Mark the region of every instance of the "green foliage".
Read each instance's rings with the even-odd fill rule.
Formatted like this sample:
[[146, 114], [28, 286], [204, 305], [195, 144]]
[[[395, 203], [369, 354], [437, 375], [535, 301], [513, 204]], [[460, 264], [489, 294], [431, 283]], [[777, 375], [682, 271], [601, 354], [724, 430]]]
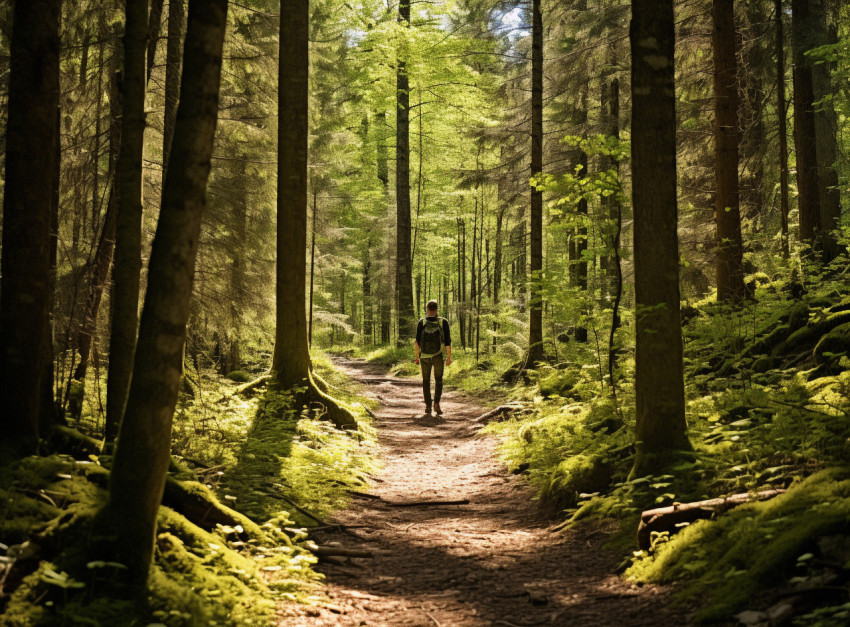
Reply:
[[[726, 617], [738, 609], [760, 589], [798, 574], [813, 576], [800, 562], [805, 562], [805, 553], [820, 554], [817, 543], [819, 538], [842, 532], [850, 515], [850, 484], [846, 469], [832, 469], [820, 472], [792, 486], [787, 493], [768, 501], [743, 505], [713, 521], [704, 520], [692, 524], [667, 542], [656, 546], [654, 558], [643, 554], [625, 575], [633, 581], [669, 582], [685, 578], [687, 582], [681, 593], [683, 598], [697, 598], [707, 605], [698, 617], [704, 621], [715, 621]], [[831, 556], [823, 555], [827, 562]]]

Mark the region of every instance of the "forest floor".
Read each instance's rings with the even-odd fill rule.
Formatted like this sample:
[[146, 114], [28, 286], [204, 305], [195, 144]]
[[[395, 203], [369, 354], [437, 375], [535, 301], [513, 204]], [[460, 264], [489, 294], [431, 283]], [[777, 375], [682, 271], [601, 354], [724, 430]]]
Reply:
[[[485, 411], [473, 398], [454, 391], [443, 394], [443, 417], [425, 416], [420, 381], [387, 375], [385, 369], [357, 360], [343, 359], [337, 365], [365, 386], [364, 392], [381, 402], [375, 419], [382, 472], [373, 481], [369, 496], [355, 495], [349, 509], [338, 513], [332, 522], [346, 527], [312, 534], [318, 544], [370, 551], [374, 557], [323, 562], [318, 569], [327, 576], [322, 599], [314, 606], [286, 604], [278, 612], [280, 626], [369, 625], [438, 626], [523, 625], [681, 625], [691, 622], [684, 608], [670, 608], [671, 588], [630, 585], [613, 573], [623, 556], [602, 547], [613, 528], [600, 524], [585, 524], [579, 528], [554, 532], [555, 521], [543, 514], [524, 478], [510, 474], [495, 458], [496, 440], [479, 434], [475, 419]], [[410, 502], [465, 500], [469, 504], [409, 506]]]

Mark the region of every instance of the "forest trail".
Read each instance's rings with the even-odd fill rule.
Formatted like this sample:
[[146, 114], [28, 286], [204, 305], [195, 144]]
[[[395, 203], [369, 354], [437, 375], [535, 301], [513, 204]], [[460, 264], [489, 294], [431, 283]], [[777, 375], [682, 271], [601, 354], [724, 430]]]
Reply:
[[[443, 417], [424, 417], [420, 379], [401, 379], [356, 359], [337, 361], [345, 372], [365, 385], [365, 392], [381, 402], [375, 419], [383, 468], [368, 492], [378, 498], [354, 497], [348, 510], [338, 513], [333, 521], [350, 529], [316, 533], [317, 543], [371, 551], [373, 558], [354, 558], [346, 563], [322, 563], [318, 569], [327, 576], [326, 603], [315, 607], [287, 604], [279, 610], [279, 626], [374, 625], [434, 626], [533, 625], [686, 625], [687, 615], [668, 608], [669, 589], [631, 586], [613, 574], [619, 557], [602, 549], [607, 533], [601, 527], [553, 533], [551, 520], [542, 514], [525, 479], [512, 475], [495, 459], [495, 439], [478, 435], [474, 419], [485, 411], [471, 398], [455, 391], [443, 394]], [[390, 503], [464, 499], [469, 504], [397, 507]]]

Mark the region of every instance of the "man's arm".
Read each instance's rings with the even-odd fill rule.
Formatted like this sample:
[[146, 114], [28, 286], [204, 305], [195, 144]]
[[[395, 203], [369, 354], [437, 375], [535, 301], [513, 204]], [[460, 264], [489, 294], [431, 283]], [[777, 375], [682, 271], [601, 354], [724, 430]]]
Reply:
[[451, 347], [452, 346], [448, 345], [444, 348], [446, 348], [446, 361], [445, 365], [448, 366], [452, 363], [451, 352]]

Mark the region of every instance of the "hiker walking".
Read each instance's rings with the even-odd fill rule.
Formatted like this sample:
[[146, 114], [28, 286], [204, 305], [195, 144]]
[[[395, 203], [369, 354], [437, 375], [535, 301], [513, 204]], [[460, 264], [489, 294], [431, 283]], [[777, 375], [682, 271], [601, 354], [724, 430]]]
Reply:
[[[417, 327], [415, 343], [415, 357], [414, 362], [421, 365], [423, 380], [423, 391], [426, 408], [426, 414], [431, 415], [432, 403], [430, 386], [431, 370], [434, 372], [435, 387], [433, 401], [433, 408], [437, 415], [443, 414], [440, 405], [442, 390], [444, 365], [448, 367], [451, 363], [451, 345], [450, 326], [446, 319], [438, 316], [438, 304], [436, 300], [431, 300], [426, 304], [427, 316], [419, 320]], [[446, 355], [444, 364], [443, 351], [444, 347]]]

